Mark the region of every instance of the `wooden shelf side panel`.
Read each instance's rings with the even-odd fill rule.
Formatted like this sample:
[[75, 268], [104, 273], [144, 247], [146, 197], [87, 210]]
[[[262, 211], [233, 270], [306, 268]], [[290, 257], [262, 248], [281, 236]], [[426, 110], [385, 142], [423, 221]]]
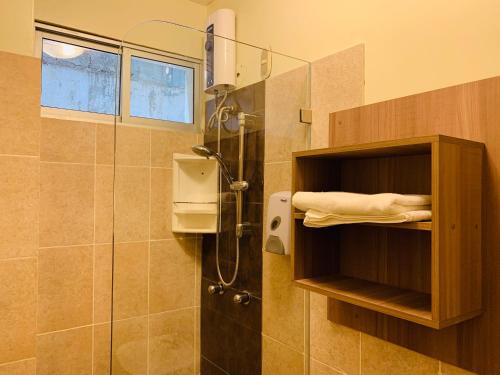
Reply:
[[439, 306], [437, 319], [442, 320], [456, 319], [481, 309], [482, 304], [481, 287], [481, 219], [483, 146], [476, 144], [439, 142], [438, 169], [435, 174], [438, 188], [434, 204], [438, 208], [437, 227], [437, 239], [434, 250], [438, 259], [434, 264], [433, 274], [439, 287], [435, 291], [434, 302]]

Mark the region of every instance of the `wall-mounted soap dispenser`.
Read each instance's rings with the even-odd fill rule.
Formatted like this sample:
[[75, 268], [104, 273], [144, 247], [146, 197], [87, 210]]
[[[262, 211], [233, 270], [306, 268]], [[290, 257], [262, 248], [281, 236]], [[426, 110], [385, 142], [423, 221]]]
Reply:
[[270, 196], [268, 204], [267, 227], [268, 236], [264, 248], [266, 251], [282, 255], [290, 255], [290, 235], [291, 213], [291, 191], [282, 191], [274, 193]]
[[173, 183], [172, 232], [191, 233], [216, 233], [217, 229], [218, 201], [217, 197], [218, 181], [218, 165], [215, 159], [183, 154], [173, 153]]

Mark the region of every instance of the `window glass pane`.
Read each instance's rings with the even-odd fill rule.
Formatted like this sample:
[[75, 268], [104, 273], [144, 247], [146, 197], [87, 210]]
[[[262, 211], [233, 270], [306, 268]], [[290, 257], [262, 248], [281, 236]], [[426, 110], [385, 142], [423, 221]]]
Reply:
[[130, 116], [187, 123], [193, 123], [193, 83], [194, 69], [186, 67], [148, 59], [132, 56], [131, 61], [130, 106]]
[[43, 39], [42, 66], [42, 91], [41, 106], [105, 114], [115, 114], [115, 99], [117, 72], [119, 68], [119, 58], [117, 54], [87, 48], [51, 40]]

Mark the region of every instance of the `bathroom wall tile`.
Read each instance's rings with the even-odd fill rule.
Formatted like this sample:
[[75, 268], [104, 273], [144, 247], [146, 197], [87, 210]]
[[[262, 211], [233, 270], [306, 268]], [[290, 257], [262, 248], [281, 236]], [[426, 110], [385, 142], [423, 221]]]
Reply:
[[0, 363], [16, 361], [21, 359], [33, 357], [35, 353], [36, 308], [36, 258], [26, 258], [24, 259], [10, 260], [0, 261], [0, 303], [1, 309], [0, 330], [1, 334], [0, 347]]
[[101, 244], [95, 245], [94, 256], [94, 319], [94, 323], [107, 322], [111, 320], [111, 314], [112, 298], [111, 294], [112, 286], [112, 263], [113, 249], [112, 244]]
[[265, 162], [287, 161], [291, 161], [291, 153], [294, 151], [307, 149], [307, 126], [300, 123], [299, 112], [300, 108], [306, 107], [307, 100], [307, 77], [308, 71], [306, 66], [278, 75], [267, 80], [266, 85], [265, 100], [266, 104], [265, 121]]
[[[254, 130], [250, 131], [246, 134], [245, 141], [244, 179], [249, 183], [249, 187], [244, 196], [245, 202], [259, 203], [263, 203], [264, 168], [264, 162], [265, 130]], [[263, 118], [258, 121], [263, 123]]]
[[39, 275], [38, 282], [38, 333], [47, 332], [92, 324], [92, 305], [93, 283], [92, 277], [93, 263], [93, 246], [78, 246], [76, 247], [64, 247], [40, 249], [39, 253], [38, 268]]
[[110, 375], [111, 341], [111, 323], [106, 323], [104, 324], [93, 325], [93, 337], [94, 341], [93, 348], [93, 375]]
[[95, 243], [111, 243], [113, 232], [113, 189], [114, 185], [113, 181], [114, 175], [113, 166], [101, 165], [97, 165], [95, 175]]
[[[233, 302], [234, 295], [240, 292], [242, 289], [236, 289], [232, 286], [226, 287], [223, 295], [212, 295], [208, 293], [208, 286], [214, 283], [203, 277], [201, 286], [202, 292], [202, 311], [208, 314], [207, 310], [221, 315], [227, 320], [233, 320], [238, 326], [242, 326], [249, 330], [261, 332], [261, 321], [262, 307], [261, 309], [262, 300], [251, 295], [251, 302], [247, 305], [240, 305]], [[208, 334], [207, 327], [203, 327], [202, 334], [204, 338], [209, 342], [216, 340], [218, 335], [212, 337]], [[225, 343], [229, 346], [224, 349], [228, 351], [232, 344]]]
[[178, 374], [192, 374], [194, 371], [194, 308], [156, 314], [150, 316], [149, 331], [149, 357], [150, 363], [149, 370], [149, 374], [154, 375], [158, 375], [167, 373]]
[[441, 371], [439, 375], [474, 375], [475, 373], [453, 366], [452, 365], [441, 362], [440, 367], [441, 367]]
[[270, 194], [281, 191], [291, 191], [291, 177], [292, 169], [291, 162], [280, 162], [278, 163], [264, 163], [264, 198], [263, 217], [264, 223], [263, 228], [264, 228], [263, 232], [264, 246], [267, 236], [267, 211]]
[[[240, 241], [241, 254], [239, 271], [235, 283], [221, 296], [210, 296], [206, 290], [210, 284], [218, 281], [216, 262], [216, 252], [215, 235], [204, 235], [202, 241], [201, 324], [201, 370], [203, 374], [261, 374], [262, 288], [262, 218], [264, 142], [265, 138], [264, 123], [264, 107], [265, 83], [261, 82], [237, 90], [228, 97], [226, 104], [237, 106], [239, 110], [256, 116], [248, 118], [245, 140], [245, 153], [244, 176], [251, 186], [244, 196], [244, 220], [250, 222], [251, 226]], [[230, 279], [235, 267], [236, 237], [234, 233], [235, 213], [235, 203], [234, 194], [229, 193], [228, 183], [222, 185], [223, 194], [222, 215], [222, 233], [220, 237], [219, 257], [221, 272], [226, 279]], [[237, 175], [238, 168], [239, 136], [222, 129], [221, 134], [220, 150], [232, 174]], [[248, 290], [252, 296], [250, 304], [245, 306], [237, 305], [232, 302], [234, 295], [242, 290]], [[203, 143], [212, 149], [217, 150], [217, 128], [203, 135]], [[225, 125], [234, 130], [238, 130], [238, 120], [232, 117]], [[207, 118], [213, 113], [214, 101], [208, 101], [206, 108]]]
[[151, 165], [154, 167], [159, 167], [172, 168], [172, 153], [180, 153], [192, 155], [191, 147], [197, 143], [197, 133], [179, 131], [157, 130], [151, 130]]
[[27, 359], [3, 365], [0, 365], [0, 375], [36, 375], [36, 359], [32, 358], [31, 359]]
[[114, 217], [115, 221], [115, 240], [119, 242], [132, 241], [140, 241], [149, 239], [149, 219], [150, 185], [150, 168], [126, 167], [117, 167], [115, 179], [115, 213]]
[[[246, 290], [256, 297], [262, 298], [262, 219], [263, 205], [259, 203], [249, 203], [243, 205], [243, 220], [251, 224], [246, 230], [239, 242], [240, 256], [238, 276], [233, 286], [237, 290]], [[236, 239], [233, 239], [234, 246], [227, 248], [231, 254], [231, 259], [235, 261]], [[235, 237], [234, 228], [234, 220], [230, 229], [230, 233], [233, 238]], [[235, 265], [231, 264], [230, 269], [233, 270]]]
[[194, 310], [194, 361], [195, 371], [194, 369], [195, 374], [200, 374], [201, 363], [201, 331], [200, 327], [201, 319], [201, 311], [200, 307], [195, 307]]
[[147, 375], [148, 343], [148, 317], [139, 317], [115, 322], [114, 321], [112, 335], [113, 344], [112, 363], [112, 375], [127, 375], [131, 374], [138, 375]]
[[262, 375], [275, 375], [279, 374], [288, 375], [304, 375], [304, 356], [302, 353], [298, 352], [267, 336], [263, 335], [262, 338]]
[[67, 374], [78, 375], [87, 375], [92, 373], [92, 326], [38, 335], [37, 340], [37, 375]]
[[0, 210], [1, 214], [0, 219], [0, 259], [35, 255], [38, 247], [38, 223], [39, 201], [39, 163], [38, 158], [0, 156]]
[[137, 166], [150, 166], [150, 130], [147, 128], [143, 128], [120, 125], [117, 125], [116, 130], [116, 165]]
[[40, 123], [40, 59], [4, 52], [0, 52], [0, 108], [3, 108], [0, 112], [0, 154], [19, 155], [39, 155]]
[[114, 276], [113, 285], [114, 289], [113, 296], [113, 319], [123, 319], [148, 314], [148, 242], [134, 242], [132, 243], [116, 243], [114, 250]]
[[59, 162], [82, 163], [95, 163], [95, 131], [96, 125], [91, 123], [47, 118], [42, 118], [41, 123], [40, 156], [40, 161]]
[[310, 293], [310, 349], [311, 357], [320, 361], [328, 366], [339, 370], [349, 374], [359, 374], [360, 350], [360, 333], [356, 331], [340, 325], [335, 324], [327, 320], [327, 298], [321, 295], [314, 293]]
[[40, 247], [87, 244], [93, 243], [94, 237], [94, 166], [70, 164], [46, 163], [41, 163], [40, 168]]
[[[242, 325], [240, 321], [233, 318], [224, 313], [224, 308], [218, 310], [207, 308], [202, 303], [201, 312], [201, 348], [202, 356], [218, 366], [229, 374], [248, 375], [261, 374], [261, 363], [260, 359], [261, 351], [261, 329], [254, 330], [246, 325]], [[257, 301], [253, 301], [247, 306], [235, 306], [241, 310], [256, 305]], [[232, 304], [231, 300], [233, 293], [226, 297], [227, 293], [222, 296], [227, 298], [227, 301]], [[223, 298], [218, 301], [224, 301]], [[260, 310], [260, 306], [256, 308]]]
[[301, 352], [304, 350], [304, 291], [296, 287], [292, 284], [290, 257], [277, 255], [267, 252], [263, 252], [263, 308], [262, 312], [263, 316], [263, 334], [271, 337]]
[[313, 375], [344, 375], [347, 373], [338, 371], [329, 367], [324, 364], [313, 359], [311, 359], [310, 366], [310, 374]]
[[228, 373], [204, 357], [201, 357], [200, 364], [200, 372], [198, 373], [205, 375], [228, 375]]
[[169, 169], [153, 168], [151, 170], [151, 239], [163, 239], [172, 238], [171, 225], [172, 199], [172, 170]]
[[384, 375], [398, 375], [402, 374], [409, 375], [425, 375], [438, 373], [440, 363], [436, 360], [379, 339], [365, 334], [361, 334], [361, 371], [363, 374]]
[[112, 165], [114, 161], [114, 125], [108, 124], [96, 124], [96, 163], [99, 164]]
[[202, 236], [198, 235], [196, 238], [196, 247], [195, 270], [195, 306], [201, 306], [201, 289], [202, 267]]
[[189, 238], [185, 239], [178, 239], [155, 241], [151, 241], [150, 256], [150, 313], [156, 313], [176, 309], [194, 306], [195, 278], [195, 266], [196, 238]]
[[312, 148], [328, 147], [329, 137], [329, 114], [333, 112], [362, 105], [364, 101], [364, 45], [361, 44], [345, 50], [336, 53], [316, 61], [311, 64], [311, 107], [313, 111], [313, 125], [311, 128], [311, 140]]

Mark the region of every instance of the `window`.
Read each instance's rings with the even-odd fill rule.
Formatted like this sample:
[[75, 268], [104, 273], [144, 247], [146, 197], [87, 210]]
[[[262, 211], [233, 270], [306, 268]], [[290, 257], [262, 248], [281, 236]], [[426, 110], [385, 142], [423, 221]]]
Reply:
[[199, 113], [198, 109], [199, 105], [199, 63], [185, 60], [127, 48], [123, 53], [123, 86], [122, 97], [123, 113], [122, 118], [125, 123], [150, 125], [154, 127], [177, 126], [188, 126], [196, 123]]
[[139, 57], [131, 56], [131, 62], [130, 85], [130, 116], [187, 123], [193, 123], [193, 81], [194, 69]]
[[126, 46], [121, 49], [113, 41], [101, 43], [103, 38], [96, 38], [96, 42], [75, 38], [39, 31], [38, 42], [42, 63], [42, 92], [41, 96], [42, 116], [49, 117], [71, 118], [83, 121], [99, 121], [112, 122], [118, 107], [122, 110], [117, 113], [121, 122], [139, 126], [181, 128], [188, 130], [196, 130], [194, 126], [198, 121], [200, 101], [199, 88], [200, 60], [175, 56], [141, 47]]
[[50, 108], [110, 115], [115, 115], [117, 85], [117, 80], [120, 63], [119, 54], [88, 47], [88, 43], [73, 44], [65, 41], [42, 38], [42, 82], [41, 105]]

